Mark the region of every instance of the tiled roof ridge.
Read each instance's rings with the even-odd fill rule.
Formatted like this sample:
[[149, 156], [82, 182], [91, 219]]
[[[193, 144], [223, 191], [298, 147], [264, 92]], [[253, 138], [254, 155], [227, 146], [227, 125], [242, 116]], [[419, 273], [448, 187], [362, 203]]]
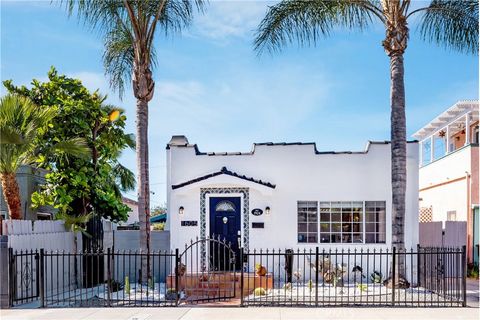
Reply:
[[172, 184], [172, 189], [177, 189], [194, 183], [209, 179], [216, 176], [224, 174], [242, 179], [248, 181], [263, 185], [267, 187], [269, 187], [273, 189], [276, 187], [274, 184], [257, 179], [255, 179], [252, 177], [248, 177], [244, 175], [241, 175], [233, 171], [229, 170], [228, 170], [226, 166], [222, 167], [220, 171], [215, 172], [199, 177], [195, 178], [179, 184], [173, 185]]

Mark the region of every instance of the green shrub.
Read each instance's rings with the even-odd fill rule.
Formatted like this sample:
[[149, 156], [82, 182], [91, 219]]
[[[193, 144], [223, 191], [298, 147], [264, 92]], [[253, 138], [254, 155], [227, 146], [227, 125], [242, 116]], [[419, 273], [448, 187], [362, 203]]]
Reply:
[[169, 301], [176, 300], [177, 298], [177, 291], [175, 289], [171, 288], [169, 288], [169, 290], [168, 288], [165, 296], [165, 299]]
[[266, 290], [264, 288], [260, 287], [259, 288], [255, 288], [254, 291], [254, 296], [265, 296], [266, 294]]
[[469, 264], [468, 266], [467, 275], [468, 277], [473, 278], [479, 278], [479, 265], [477, 264]]
[[124, 288], [122, 284], [121, 283], [117, 281], [112, 279], [109, 283], [108, 281], [108, 285], [111, 292], [116, 292], [122, 290]]
[[152, 225], [152, 229], [155, 231], [163, 231], [165, 227], [165, 223], [163, 222], [159, 223], [153, 223]]

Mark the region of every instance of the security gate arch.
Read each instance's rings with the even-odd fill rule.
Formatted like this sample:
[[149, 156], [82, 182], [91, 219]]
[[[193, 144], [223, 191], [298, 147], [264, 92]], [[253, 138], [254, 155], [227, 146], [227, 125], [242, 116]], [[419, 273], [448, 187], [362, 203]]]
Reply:
[[236, 286], [239, 280], [236, 274], [236, 261], [237, 257], [230, 243], [218, 236], [211, 236], [213, 237], [198, 238], [185, 245], [185, 249], [178, 257], [176, 272], [177, 272], [180, 303], [194, 303], [220, 301], [235, 298], [236, 294]]

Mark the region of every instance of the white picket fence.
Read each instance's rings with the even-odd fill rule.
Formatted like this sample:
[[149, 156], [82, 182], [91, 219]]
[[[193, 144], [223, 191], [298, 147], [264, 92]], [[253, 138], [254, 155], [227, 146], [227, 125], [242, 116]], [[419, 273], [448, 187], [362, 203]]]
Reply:
[[2, 225], [3, 235], [15, 235], [38, 234], [47, 233], [62, 232], [66, 232], [64, 222], [59, 220], [49, 221], [51, 220], [39, 220], [35, 221], [27, 220], [3, 220]]
[[[75, 252], [74, 239], [74, 232], [51, 232], [53, 233], [34, 234], [12, 235], [8, 235], [8, 247], [13, 249], [14, 251], [37, 250], [42, 248], [46, 251], [55, 251], [72, 253]], [[77, 235], [77, 253], [82, 247], [82, 238], [80, 232]]]
[[[10, 220], [6, 220], [2, 222], [3, 234], [8, 236], [8, 247], [13, 249], [14, 251], [37, 250], [42, 248], [46, 251], [56, 251], [75, 252], [75, 247], [74, 242], [75, 236], [73, 232], [67, 232], [65, 229], [64, 222], [59, 220], [51, 221]], [[77, 233], [77, 251], [82, 249], [81, 235]]]

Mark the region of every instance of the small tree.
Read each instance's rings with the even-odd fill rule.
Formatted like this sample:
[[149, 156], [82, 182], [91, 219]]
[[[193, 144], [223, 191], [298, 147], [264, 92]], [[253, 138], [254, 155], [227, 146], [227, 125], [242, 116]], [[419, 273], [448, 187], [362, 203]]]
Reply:
[[38, 144], [48, 148], [60, 141], [66, 141], [81, 136], [89, 148], [89, 158], [58, 157], [45, 153], [39, 153], [36, 159], [37, 165], [50, 170], [46, 177], [46, 185], [39, 191], [32, 195], [33, 206], [51, 205], [63, 213], [74, 216], [85, 216], [91, 213], [115, 221], [126, 220], [130, 209], [122, 202], [121, 191], [133, 189], [135, 184], [134, 175], [118, 161], [122, 150], [135, 147], [133, 136], [124, 132], [126, 117], [120, 108], [105, 104], [106, 99], [97, 92], [90, 93], [79, 80], [60, 75], [53, 67], [48, 73], [48, 81], [44, 82], [33, 80], [31, 89], [14, 86], [10, 80], [3, 83], [9, 91], [25, 97], [35, 102], [40, 110], [52, 110], [53, 120], [45, 134], [38, 138]]
[[166, 212], [166, 205], [164, 204], [162, 205], [158, 205], [151, 209], [151, 217], [163, 214], [167, 213]]
[[41, 108], [34, 104], [29, 98], [14, 94], [10, 94], [0, 99], [0, 176], [4, 197], [8, 208], [10, 219], [22, 219], [22, 214], [19, 188], [16, 179], [16, 172], [21, 165], [36, 164], [41, 155], [47, 155], [53, 159], [63, 159], [67, 157], [75, 158], [88, 156], [89, 150], [83, 138], [73, 137], [67, 139], [55, 141], [48, 145], [44, 145], [38, 142], [45, 136], [52, 125], [57, 111], [53, 108]]

